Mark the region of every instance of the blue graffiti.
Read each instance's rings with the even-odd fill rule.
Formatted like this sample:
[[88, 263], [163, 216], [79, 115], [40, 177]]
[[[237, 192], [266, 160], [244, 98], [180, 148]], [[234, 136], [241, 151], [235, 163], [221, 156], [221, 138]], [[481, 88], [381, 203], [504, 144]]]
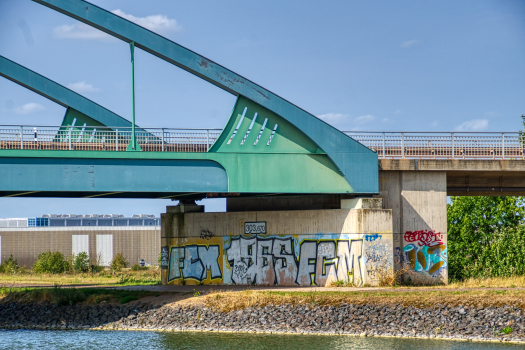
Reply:
[[375, 234], [369, 235], [365, 235], [364, 237], [366, 241], [371, 242], [382, 238], [382, 235], [380, 235], [376, 233]]

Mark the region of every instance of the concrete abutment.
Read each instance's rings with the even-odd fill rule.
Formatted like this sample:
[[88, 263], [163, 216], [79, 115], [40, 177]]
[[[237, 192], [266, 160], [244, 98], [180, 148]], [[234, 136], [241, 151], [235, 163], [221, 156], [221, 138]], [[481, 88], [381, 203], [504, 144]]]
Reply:
[[162, 216], [162, 284], [236, 284], [326, 286], [338, 281], [359, 286], [376, 285], [389, 274], [403, 272], [403, 278], [416, 284], [447, 283], [446, 198], [446, 172], [382, 171], [380, 175], [380, 195], [375, 198], [356, 198], [322, 195], [305, 198], [296, 197], [268, 198], [236, 198], [228, 201], [228, 211], [223, 213], [205, 213], [202, 206], [182, 205], [168, 208]]

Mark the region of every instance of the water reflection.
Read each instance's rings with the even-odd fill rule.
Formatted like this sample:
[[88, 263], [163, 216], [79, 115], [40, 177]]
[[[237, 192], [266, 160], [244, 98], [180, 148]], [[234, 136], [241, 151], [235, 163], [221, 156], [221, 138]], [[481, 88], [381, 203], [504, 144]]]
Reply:
[[173, 333], [136, 332], [118, 331], [30, 331], [18, 330], [16, 331], [0, 331], [0, 349], [94, 349], [98, 350], [115, 349], [137, 349], [146, 350], [153, 349], [158, 350], [167, 349], [190, 350], [234, 349], [238, 350], [245, 349], [262, 350], [295, 349], [302, 350], [325, 349], [335, 350], [342, 349], [358, 350], [362, 349], [429, 350], [437, 349], [454, 350], [462, 350], [479, 349], [483, 350], [524, 348], [522, 345], [460, 342], [433, 340], [397, 339], [387, 338], [365, 338], [345, 336], [276, 335], [262, 334], [206, 333], [197, 332]]

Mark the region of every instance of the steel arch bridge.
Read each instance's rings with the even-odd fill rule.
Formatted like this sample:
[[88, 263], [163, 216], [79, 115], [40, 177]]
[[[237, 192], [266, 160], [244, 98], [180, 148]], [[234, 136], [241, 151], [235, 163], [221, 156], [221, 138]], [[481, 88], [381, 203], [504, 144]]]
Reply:
[[[191, 198], [239, 196], [308, 194], [335, 194], [372, 195], [378, 193], [378, 158], [376, 153], [302, 109], [249, 80], [202, 56], [138, 25], [85, 1], [79, 0], [32, 0], [38, 3], [87, 24], [156, 56], [237, 96], [231, 116], [223, 129], [210, 140], [209, 131], [205, 142], [189, 150], [188, 144], [166, 141], [164, 129], [161, 135], [138, 127], [132, 131], [130, 121], [49, 79], [0, 55], [0, 75], [37, 93], [67, 108], [61, 126], [52, 130], [45, 138], [40, 131], [19, 127], [0, 127], [0, 133], [14, 136], [0, 143], [0, 196]], [[142, 152], [126, 152], [126, 145], [135, 141], [135, 134]]]

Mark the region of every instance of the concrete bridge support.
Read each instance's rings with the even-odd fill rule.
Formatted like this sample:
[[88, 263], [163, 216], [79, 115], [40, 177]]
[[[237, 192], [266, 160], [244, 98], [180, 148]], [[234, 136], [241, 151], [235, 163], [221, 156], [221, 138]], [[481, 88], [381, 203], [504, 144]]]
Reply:
[[[161, 216], [162, 272], [162, 284], [213, 284], [326, 286], [338, 280], [351, 285], [376, 285], [394, 269], [394, 242], [392, 232], [392, 211], [382, 209], [381, 198], [355, 201], [354, 209], [332, 209], [269, 211], [247, 211], [216, 213], [203, 213], [199, 207], [186, 205], [167, 208], [167, 212]], [[259, 233], [252, 234], [254, 226]]]
[[[439, 284], [448, 282], [447, 253], [447, 214], [446, 209], [447, 187], [447, 173], [442, 171], [416, 171], [391, 170], [387, 171], [380, 171], [379, 178], [380, 195], [383, 200], [383, 208], [392, 209], [394, 240], [395, 250], [399, 252], [401, 259], [396, 261], [396, 268], [406, 271], [403, 275], [404, 280], [419, 284]], [[402, 260], [405, 264], [399, 264]]]

